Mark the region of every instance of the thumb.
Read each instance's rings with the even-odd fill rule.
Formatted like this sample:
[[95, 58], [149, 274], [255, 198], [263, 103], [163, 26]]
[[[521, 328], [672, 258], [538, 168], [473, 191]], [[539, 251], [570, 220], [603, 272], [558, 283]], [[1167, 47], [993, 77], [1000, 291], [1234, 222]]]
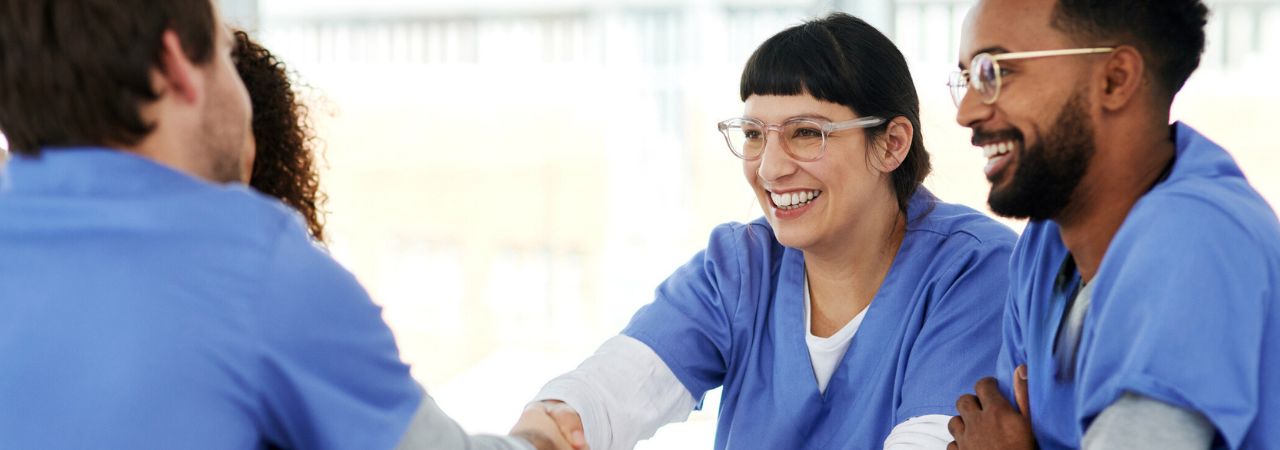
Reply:
[[1028, 380], [1027, 367], [1025, 364], [1017, 367], [1014, 374], [1014, 390], [1015, 400], [1019, 409], [1023, 416], [1030, 420], [1031, 410], [1030, 411], [1028, 392]]

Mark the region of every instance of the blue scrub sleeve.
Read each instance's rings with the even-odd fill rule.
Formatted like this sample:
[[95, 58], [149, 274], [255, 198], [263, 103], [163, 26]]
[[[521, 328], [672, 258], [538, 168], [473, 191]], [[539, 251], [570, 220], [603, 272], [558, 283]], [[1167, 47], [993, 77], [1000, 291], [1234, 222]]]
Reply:
[[[705, 392], [723, 384], [731, 349], [733, 312], [739, 303], [741, 263], [739, 254], [747, 237], [745, 226], [726, 224], [718, 227], [713, 231], [708, 247], [679, 268], [656, 289], [654, 301], [637, 312], [623, 332], [652, 348], [694, 397], [700, 400]], [[755, 233], [767, 237], [768, 233]]]
[[263, 274], [266, 289], [253, 313], [262, 350], [260, 379], [249, 382], [259, 386], [263, 412], [259, 419], [271, 444], [287, 448], [344, 449], [390, 449], [399, 442], [423, 395], [399, 356], [393, 336], [381, 317], [381, 311], [349, 272], [309, 241], [300, 221], [291, 221], [278, 240], [276, 251]]
[[[1266, 314], [1267, 263], [1260, 246], [1252, 243], [1246, 228], [1216, 206], [1197, 198], [1165, 194], [1155, 203], [1136, 208], [1114, 240], [1095, 282], [1099, 283], [1086, 322], [1086, 334], [1082, 336], [1079, 381], [1081, 430], [1086, 430], [1093, 418], [1127, 391], [1203, 414], [1214, 424], [1221, 439], [1234, 449], [1241, 445], [1258, 409], [1259, 380], [1263, 326]], [[1167, 211], [1181, 211], [1173, 221]]]
[[1002, 311], [1008, 292], [1008, 265], [1011, 242], [994, 241], [979, 244], [962, 254], [934, 288], [937, 296], [931, 299], [923, 327], [911, 348], [903, 384], [901, 401], [896, 412], [896, 424], [914, 417], [931, 414], [956, 415], [955, 402], [960, 395], [971, 391], [977, 380], [992, 375], [1000, 345]]

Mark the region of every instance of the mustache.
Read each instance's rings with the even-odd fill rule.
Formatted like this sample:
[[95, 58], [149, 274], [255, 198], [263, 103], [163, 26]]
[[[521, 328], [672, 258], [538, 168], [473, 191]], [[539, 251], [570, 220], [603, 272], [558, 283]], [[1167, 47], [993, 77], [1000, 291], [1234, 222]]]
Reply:
[[1004, 130], [991, 131], [979, 130], [974, 130], [971, 140], [971, 145], [976, 146], [981, 146], [991, 142], [995, 142], [1009, 140], [1023, 141], [1023, 137], [1022, 133], [1016, 129], [1011, 129]]

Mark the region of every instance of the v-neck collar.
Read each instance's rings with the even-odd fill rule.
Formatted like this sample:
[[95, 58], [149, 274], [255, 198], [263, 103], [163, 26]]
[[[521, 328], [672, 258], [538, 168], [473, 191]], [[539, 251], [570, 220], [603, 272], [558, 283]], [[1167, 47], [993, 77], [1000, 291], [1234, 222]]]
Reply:
[[806, 338], [810, 332], [805, 325], [804, 296], [805, 272], [803, 254], [800, 250], [785, 248], [780, 270], [778, 290], [775, 297], [779, 339], [787, 350], [780, 354], [778, 364], [784, 367], [805, 367], [811, 370], [789, 372], [807, 374], [806, 380], [790, 380], [797, 383], [807, 383], [806, 392], [824, 405], [829, 399], [856, 400], [860, 392], [847, 392], [855, 386], [850, 380], [871, 379], [860, 375], [878, 372], [892, 358], [883, 358], [878, 347], [866, 344], [890, 341], [898, 323], [880, 317], [897, 317], [905, 314], [906, 303], [882, 297], [898, 291], [900, 267], [913, 252], [914, 240], [909, 230], [904, 237], [892, 264], [875, 296], [863, 312], [864, 317], [855, 336], [862, 345], [850, 345], [829, 379], [825, 393], [819, 392], [816, 376], [811, 369], [814, 363], [809, 355]]

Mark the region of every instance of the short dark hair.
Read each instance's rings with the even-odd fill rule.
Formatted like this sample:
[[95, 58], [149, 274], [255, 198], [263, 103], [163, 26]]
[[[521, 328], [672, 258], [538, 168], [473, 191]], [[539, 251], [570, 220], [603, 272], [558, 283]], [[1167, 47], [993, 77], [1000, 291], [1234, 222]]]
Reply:
[[[882, 33], [861, 19], [842, 13], [833, 13], [825, 17], [809, 21], [787, 29], [766, 40], [748, 60], [741, 78], [740, 95], [743, 102], [752, 95], [796, 95], [807, 93], [818, 99], [843, 105], [860, 115], [886, 118], [905, 117], [914, 127], [912, 144], [905, 158], [890, 177], [900, 211], [906, 212], [909, 201], [931, 170], [930, 158], [924, 144], [919, 116], [919, 100], [906, 60], [896, 46]], [[869, 138], [879, 136], [887, 130], [887, 123], [864, 130]]]
[[1052, 15], [1051, 26], [1077, 38], [1098, 45], [1133, 44], [1143, 55], [1144, 61], [1153, 73], [1158, 89], [1171, 100], [1198, 66], [1205, 47], [1205, 27], [1209, 10], [1200, 0], [1058, 0]]
[[315, 150], [315, 135], [308, 119], [309, 109], [299, 99], [290, 79], [290, 73], [279, 59], [267, 49], [255, 42], [244, 31], [235, 31], [236, 44], [233, 50], [237, 71], [249, 94], [253, 112], [252, 126], [256, 152], [249, 185], [260, 192], [278, 199], [300, 213], [306, 221], [311, 236], [318, 242], [325, 241], [323, 205], [327, 198], [321, 190]]
[[152, 89], [150, 72], [160, 61], [163, 34], [167, 29], [175, 31], [188, 58], [198, 63], [208, 62], [213, 54], [216, 20], [211, 0], [6, 0], [0, 3], [0, 126], [14, 153], [36, 155], [42, 147], [119, 144], [134, 145], [155, 127], [140, 116], [139, 107], [159, 97]]

